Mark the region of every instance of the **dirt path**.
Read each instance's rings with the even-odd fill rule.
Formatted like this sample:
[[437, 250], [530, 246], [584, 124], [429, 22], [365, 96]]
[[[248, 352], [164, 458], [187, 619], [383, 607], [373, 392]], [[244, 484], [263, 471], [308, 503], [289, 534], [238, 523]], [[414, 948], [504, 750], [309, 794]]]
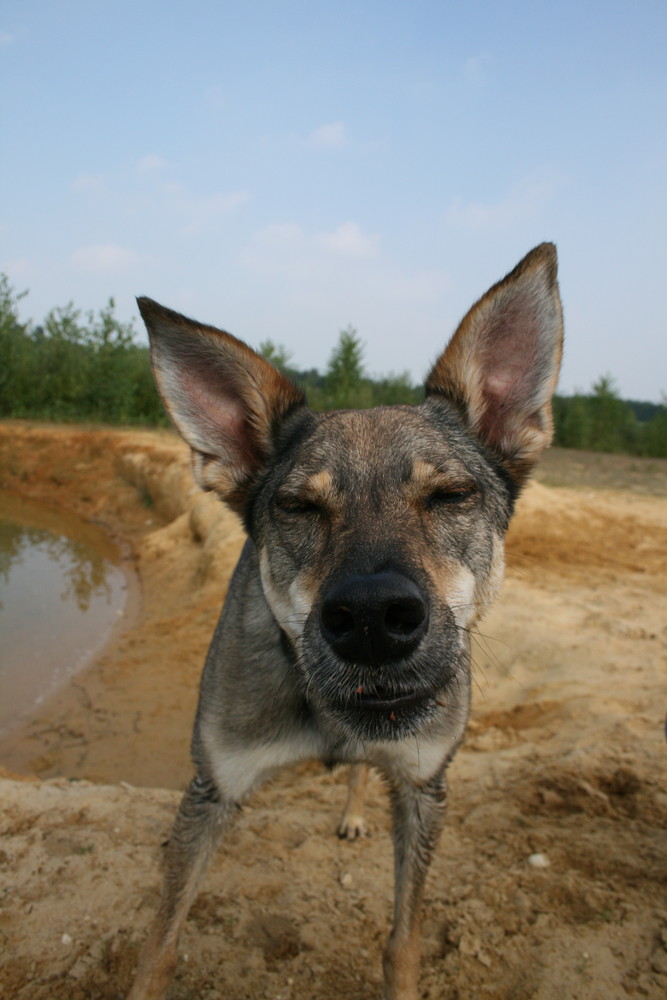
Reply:
[[[553, 452], [524, 498], [509, 539], [509, 569], [504, 594], [476, 637], [475, 706], [468, 739], [451, 770], [451, 802], [447, 826], [428, 885], [425, 926], [423, 996], [436, 1000], [547, 1000], [667, 996], [667, 747], [665, 741], [667, 622], [667, 463]], [[75, 510], [121, 539], [141, 578], [143, 598], [135, 620], [116, 645], [0, 754], [6, 769], [43, 779], [0, 781], [0, 996], [23, 1000], [117, 998], [126, 992], [141, 936], [156, 902], [160, 850], [182, 785], [190, 775], [187, 750], [199, 670], [242, 537], [234, 517], [191, 487], [184, 448], [169, 433], [72, 429], [0, 424], [0, 487]], [[188, 923], [174, 998], [318, 1000], [377, 1000], [380, 994], [379, 952], [390, 920], [391, 863], [386, 802], [379, 779], [375, 779], [368, 818], [373, 835], [357, 844], [340, 844], [333, 835], [345, 793], [345, 774], [308, 766], [284, 775], [253, 797], [219, 858]]]

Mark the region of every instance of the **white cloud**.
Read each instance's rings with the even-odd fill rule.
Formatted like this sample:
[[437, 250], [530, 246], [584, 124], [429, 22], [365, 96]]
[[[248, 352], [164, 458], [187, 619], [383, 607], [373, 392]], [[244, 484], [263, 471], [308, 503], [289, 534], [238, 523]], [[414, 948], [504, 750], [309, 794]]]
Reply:
[[21, 281], [33, 278], [36, 274], [36, 270], [32, 263], [26, 258], [17, 258], [5, 262], [0, 265], [0, 270], [8, 276], [11, 281]]
[[365, 234], [358, 222], [348, 221], [331, 231], [309, 234], [297, 223], [274, 224], [264, 228], [255, 237], [242, 256], [243, 263], [252, 269], [268, 273], [299, 276], [310, 279], [316, 274], [329, 273], [333, 267], [341, 265], [346, 261], [371, 260], [379, 255], [379, 237]]
[[174, 208], [188, 219], [183, 231], [190, 235], [203, 232], [214, 222], [222, 218], [245, 204], [249, 198], [248, 192], [244, 190], [226, 193], [215, 193], [211, 195], [199, 196], [190, 194], [182, 185], [171, 185], [164, 188], [171, 201]]
[[342, 121], [338, 121], [327, 124], [321, 126], [311, 132], [308, 137], [308, 144], [314, 148], [323, 149], [337, 149], [347, 144], [347, 138], [345, 125]]
[[76, 267], [82, 270], [100, 273], [116, 273], [128, 270], [140, 263], [143, 259], [141, 255], [134, 250], [115, 244], [110, 243], [106, 244], [96, 244], [82, 247], [73, 252], [69, 261]]
[[[420, 324], [434, 304], [443, 302], [452, 285], [451, 276], [442, 269], [418, 270], [404, 269], [382, 255], [380, 237], [367, 234], [357, 222], [347, 222], [326, 232], [309, 233], [296, 222], [267, 226], [257, 233], [241, 255], [241, 263], [249, 273], [252, 284], [259, 283], [269, 298], [284, 302], [295, 315], [311, 317], [316, 329], [322, 316], [330, 315], [343, 325], [349, 320], [368, 329], [395, 328], [403, 332], [409, 315], [412, 322]], [[403, 368], [409, 359], [403, 354]]]
[[474, 230], [483, 230], [503, 228], [534, 215], [554, 197], [561, 185], [557, 177], [540, 181], [530, 180], [517, 186], [503, 199], [494, 203], [486, 203], [479, 201], [464, 202], [460, 197], [451, 203], [446, 212], [446, 220], [455, 225]]
[[392, 273], [388, 275], [387, 286], [385, 294], [390, 301], [423, 306], [443, 298], [453, 288], [453, 282], [449, 273], [442, 269], [434, 269], [411, 273], [403, 272], [394, 268]]
[[137, 162], [137, 168], [140, 173], [152, 173], [172, 166], [173, 165], [157, 154], [149, 154], [140, 158]]
[[260, 245], [275, 246], [279, 248], [286, 246], [293, 246], [302, 245], [306, 238], [302, 229], [297, 223], [286, 223], [282, 224], [273, 224], [266, 227], [257, 234], [256, 240]]
[[109, 192], [106, 180], [103, 175], [89, 174], [79, 174], [70, 185], [71, 189], [74, 193], [81, 194], [101, 196], [106, 196]]
[[340, 225], [332, 232], [319, 234], [316, 238], [317, 244], [328, 253], [346, 257], [367, 258], [378, 256], [379, 237], [366, 235], [357, 223], [350, 221]]
[[490, 62], [490, 55], [486, 52], [481, 52], [467, 59], [464, 64], [463, 69], [463, 78], [466, 83], [473, 86], [478, 86], [484, 83], [486, 78], [486, 68]]
[[241, 263], [250, 270], [259, 273], [284, 278], [310, 281], [320, 274], [322, 269], [322, 255], [313, 241], [297, 223], [285, 223], [269, 225], [258, 232], [241, 254]]
[[249, 193], [245, 190], [240, 190], [200, 195], [193, 192], [179, 180], [171, 179], [168, 172], [178, 166], [155, 153], [142, 155], [134, 161], [129, 171], [118, 170], [109, 174], [79, 174], [70, 185], [73, 193], [108, 198], [119, 213], [130, 213], [135, 217], [139, 211], [147, 215], [158, 212], [161, 219], [170, 218], [176, 231], [182, 234], [197, 234], [205, 231], [223, 217], [237, 209], [248, 201]]

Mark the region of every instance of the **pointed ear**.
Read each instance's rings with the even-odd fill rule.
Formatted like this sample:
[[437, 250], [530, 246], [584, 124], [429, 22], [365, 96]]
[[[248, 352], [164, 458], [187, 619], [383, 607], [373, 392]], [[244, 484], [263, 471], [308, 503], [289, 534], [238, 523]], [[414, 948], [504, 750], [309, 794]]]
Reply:
[[270, 457], [274, 444], [275, 430], [291, 411], [305, 404], [304, 396], [287, 378], [244, 343], [227, 333], [195, 322], [146, 298], [139, 298], [137, 302], [149, 334], [154, 377], [166, 407], [178, 429], [192, 450], [194, 476], [204, 489], [217, 491], [239, 514], [243, 510], [248, 490], [255, 475]]
[[472, 432], [499, 456], [519, 486], [552, 438], [551, 399], [556, 386], [562, 350], [563, 322], [557, 279], [557, 254], [554, 244], [544, 243], [532, 250], [506, 277], [491, 288], [471, 309], [460, 324], [449, 344], [429, 375], [426, 385], [427, 396], [446, 398], [458, 407]]

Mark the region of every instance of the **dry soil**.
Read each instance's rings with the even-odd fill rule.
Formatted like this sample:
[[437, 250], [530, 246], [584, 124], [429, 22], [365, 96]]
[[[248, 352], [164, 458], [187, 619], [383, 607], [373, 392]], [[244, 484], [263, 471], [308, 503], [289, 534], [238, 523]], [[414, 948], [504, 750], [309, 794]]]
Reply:
[[[447, 824], [426, 891], [422, 996], [431, 1000], [605, 1000], [667, 997], [666, 690], [667, 462], [552, 451], [523, 497], [508, 540], [508, 573], [502, 596], [475, 638], [475, 698], [469, 734], [450, 771], [450, 804]], [[145, 929], [157, 901], [161, 850], [182, 788], [190, 776], [188, 745], [200, 668], [243, 536], [235, 517], [191, 484], [185, 449], [171, 433], [70, 428], [8, 423], [0, 425], [0, 487], [73, 511], [105, 527], [140, 578], [141, 589], [130, 602], [125, 630], [85, 672], [0, 749], [5, 778], [0, 779], [0, 996], [9, 1000], [109, 1000], [125, 996]], [[334, 833], [345, 795], [345, 774], [310, 765], [283, 774], [251, 799], [217, 860], [188, 921], [173, 997], [177, 1000], [379, 1000], [380, 953], [391, 915], [392, 871], [387, 805], [380, 778], [373, 778], [368, 813], [370, 836], [350, 844], [337, 841]]]

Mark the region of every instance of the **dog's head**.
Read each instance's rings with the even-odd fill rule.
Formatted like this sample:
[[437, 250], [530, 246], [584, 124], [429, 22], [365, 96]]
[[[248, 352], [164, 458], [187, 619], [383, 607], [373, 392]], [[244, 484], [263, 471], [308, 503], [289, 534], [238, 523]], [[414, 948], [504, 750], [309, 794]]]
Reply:
[[310, 705], [348, 735], [371, 740], [395, 739], [419, 731], [437, 719], [454, 687], [463, 683], [468, 671], [468, 631], [494, 596], [503, 573], [503, 539], [517, 494], [552, 433], [551, 403], [560, 361], [563, 328], [553, 245], [543, 243], [472, 307], [428, 376], [424, 404], [316, 414], [307, 409], [302, 393], [271, 365], [230, 334], [192, 322], [144, 298], [138, 301], [150, 334], [155, 378], [173, 419], [192, 448], [195, 476], [205, 489], [214, 490], [244, 518], [257, 551], [264, 594], [277, 623], [290, 641]]

